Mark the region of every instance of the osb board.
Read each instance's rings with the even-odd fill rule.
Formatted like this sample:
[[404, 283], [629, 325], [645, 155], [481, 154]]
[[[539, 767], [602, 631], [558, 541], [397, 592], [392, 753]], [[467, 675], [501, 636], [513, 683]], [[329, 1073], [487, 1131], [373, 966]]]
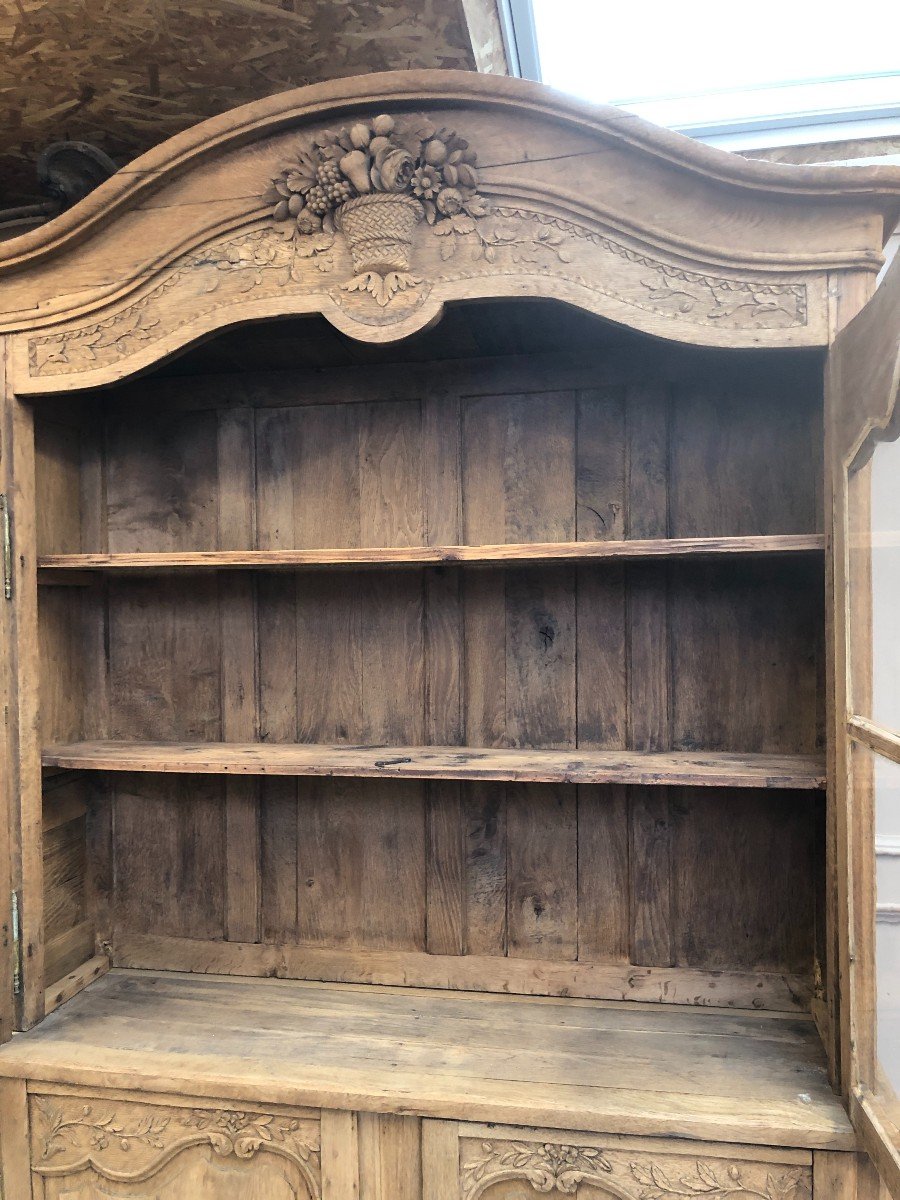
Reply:
[[13, 205], [34, 199], [36, 157], [47, 144], [63, 139], [84, 140], [102, 149], [121, 165], [179, 131], [240, 104], [319, 80], [390, 69], [426, 67], [506, 71], [495, 0], [357, 0], [337, 4], [327, 0], [130, 0], [124, 5], [105, 0], [0, 0], [0, 179], [0, 205]]

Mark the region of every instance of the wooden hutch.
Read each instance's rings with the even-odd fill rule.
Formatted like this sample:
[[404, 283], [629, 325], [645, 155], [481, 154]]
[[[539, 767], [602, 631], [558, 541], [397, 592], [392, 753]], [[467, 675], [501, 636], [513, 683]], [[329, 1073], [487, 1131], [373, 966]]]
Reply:
[[[358, 1200], [527, 1200], [547, 1192], [590, 1200], [875, 1200], [880, 1186], [866, 1149], [897, 1196], [900, 1173], [872, 1071], [872, 875], [864, 803], [849, 803], [846, 462], [890, 427], [896, 398], [900, 273], [828, 349], [874, 291], [883, 240], [900, 213], [900, 170], [791, 167], [746, 161], [521, 81], [453, 72], [408, 72], [338, 81], [254, 103], [165, 142], [45, 228], [0, 246], [3, 731], [0, 877], [3, 951], [0, 1141], [4, 1200]], [[849, 733], [891, 758], [898, 745], [859, 709]]]

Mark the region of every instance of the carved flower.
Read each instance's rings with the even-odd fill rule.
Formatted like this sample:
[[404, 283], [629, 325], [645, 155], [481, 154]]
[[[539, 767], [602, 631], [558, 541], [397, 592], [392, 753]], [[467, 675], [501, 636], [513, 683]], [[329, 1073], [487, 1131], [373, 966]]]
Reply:
[[410, 185], [415, 167], [415, 161], [409, 151], [402, 148], [392, 147], [376, 155], [375, 162], [372, 171], [372, 181], [377, 190], [402, 194]]
[[440, 213], [445, 216], [452, 216], [462, 212], [464, 199], [462, 194], [457, 188], [443, 188], [438, 194], [436, 202], [437, 208]]
[[420, 199], [434, 200], [440, 191], [442, 186], [441, 176], [435, 167], [424, 165], [414, 171], [412, 177], [412, 191]]

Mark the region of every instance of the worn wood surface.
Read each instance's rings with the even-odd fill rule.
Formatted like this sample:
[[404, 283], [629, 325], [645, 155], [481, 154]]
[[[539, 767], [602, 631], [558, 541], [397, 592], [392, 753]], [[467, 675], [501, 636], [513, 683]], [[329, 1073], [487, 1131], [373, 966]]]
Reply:
[[[186, 137], [43, 234], [0, 249], [10, 366], [2, 470], [18, 491], [10, 691], [16, 702], [13, 879], [23, 887], [28, 970], [21, 1023], [47, 1019], [0, 1063], [35, 1054], [56, 1082], [142, 1087], [151, 1057], [166, 1086], [275, 1102], [302, 1076], [308, 1103], [364, 1113], [348, 1130], [357, 1164], [334, 1185], [377, 1198], [391, 1185], [413, 1197], [432, 1148], [418, 1117], [522, 1122], [587, 1132], [664, 1133], [843, 1152], [855, 1144], [821, 1073], [819, 1030], [846, 1088], [871, 1040], [857, 982], [872, 975], [866, 923], [866, 848], [837, 800], [846, 767], [842, 587], [830, 555], [844, 552], [839, 456], [894, 428], [882, 326], [897, 286], [887, 281], [871, 330], [850, 326], [837, 392], [867, 391], [866, 428], [850, 438], [856, 402], [835, 401], [828, 414], [828, 477], [823, 480], [822, 349], [869, 291], [885, 215], [896, 213], [900, 176], [751, 166], [514, 82], [411, 74], [271, 101]], [[378, 110], [458, 128], [478, 157], [478, 188], [491, 212], [443, 229], [423, 221], [393, 248], [397, 280], [368, 270], [350, 222], [328, 245], [283, 242], [259, 196], [271, 176], [333, 119], [370, 121]], [[802, 1022], [803, 1065], [763, 1047], [751, 1027], [673, 1052], [666, 1017], [726, 1020], [734, 1006], [794, 1011], [811, 1005], [819, 1026]], [[328, 995], [333, 1025], [347, 1005], [381, 1004], [385, 984], [435, 988], [390, 996], [404, 1017], [355, 1013], [320, 1038], [298, 1018], [296, 1055], [261, 997]], [[599, 1044], [543, 1052], [545, 1014], [569, 1038], [568, 1008], [545, 994], [657, 1001], [620, 1010], [646, 1034], [598, 1029], [606, 1009], [584, 1001]], [[136, 1047], [142, 1009], [183, 1004], [191, 1037], [205, 1027], [237, 1049], [221, 1060], [174, 1043], [175, 1016]], [[98, 952], [119, 966], [197, 971], [194, 981], [109, 974], [80, 991]], [[497, 1041], [472, 1039], [475, 1016], [428, 1043], [447, 1005], [472, 1003]], [[845, 1162], [821, 1160], [819, 1189], [848, 1187]], [[84, 812], [63, 801], [68, 768], [80, 769]], [[226, 335], [173, 360], [191, 340], [249, 321]], [[857, 921], [853, 973], [841, 913]], [[40, 748], [55, 800], [39, 802]]]
[[27, 1099], [24, 1079], [8, 1078], [0, 1081], [0, 1178], [4, 1200], [32, 1200], [31, 1173], [29, 1168]]
[[[809, 1019], [602, 1004], [598, 1002], [445, 995], [412, 991], [113, 971], [0, 1054], [0, 1073], [64, 1082], [74, 1079], [97, 1086], [139, 1088], [141, 1077], [158, 1089], [217, 1090], [218, 1095], [296, 1103], [389, 1112], [400, 1106], [420, 1115], [623, 1133], [666, 1134], [814, 1148], [851, 1148], [853, 1140], [845, 1113], [823, 1079], [821, 1048]], [[810, 1098], [798, 1105], [798, 1091]]]
[[[358, 946], [352, 929], [339, 947], [290, 943], [246, 944], [122, 931], [116, 939], [115, 965], [128, 968], [153, 969], [160, 963], [173, 970], [264, 977], [272, 976], [347, 983], [442, 988], [452, 991], [483, 991], [527, 995], [574, 996], [591, 999], [644, 1001], [656, 1004], [694, 1004], [700, 1006], [780, 1012], [804, 1012], [809, 1008], [810, 988], [805, 976], [752, 970], [704, 970], [687, 967], [636, 967], [627, 963], [492, 957], [486, 930], [478, 928], [468, 914], [464, 935], [468, 954], [449, 954]], [[485, 954], [474, 952], [477, 945], [484, 945]]]
[[823, 552], [825, 539], [817, 534], [721, 538], [695, 538], [637, 539], [631, 542], [536, 543], [531, 545], [463, 546], [421, 546], [378, 549], [323, 549], [238, 552], [234, 550], [172, 554], [158, 553], [102, 555], [96, 554], [44, 554], [39, 556], [40, 582], [54, 582], [54, 572], [95, 570], [136, 572], [173, 570], [278, 569], [388, 567], [466, 563], [477, 565], [513, 563], [532, 564], [556, 560], [587, 561], [602, 559], [713, 557], [722, 554], [753, 554], [757, 555]]
[[[525, 81], [450, 72], [364, 76], [271, 98], [208, 123], [152, 152], [74, 215], [12, 242], [0, 254], [4, 283], [3, 329], [14, 331], [14, 381], [21, 394], [37, 394], [114, 381], [159, 361], [191, 341], [230, 323], [318, 311], [357, 340], [386, 343], [429, 326], [448, 301], [486, 297], [550, 297], [658, 335], [706, 345], [825, 346], [829, 337], [828, 272], [876, 273], [885, 223], [897, 219], [900, 176], [889, 168], [842, 171], [742, 161], [608, 110], [591, 109]], [[273, 226], [272, 206], [262, 199], [271, 178], [327, 128], [327, 116], [358, 123], [394, 113], [402, 125], [411, 104], [435, 127], [457, 129], [477, 156], [479, 193], [489, 205], [441, 239], [424, 220], [410, 233], [396, 279], [362, 270], [343, 231], [326, 245], [315, 232], [294, 251]]]
[[495, 750], [466, 747], [285, 745], [245, 743], [155, 743], [85, 742], [44, 748], [43, 765], [70, 769], [185, 774], [269, 775], [454, 780], [521, 781], [540, 783], [618, 783], [647, 785], [821, 789], [824, 785], [824, 764], [818, 756], [665, 753], [615, 751]]
[[[205, 962], [260, 941], [254, 972], [275, 947], [296, 948], [295, 970], [355, 979], [405, 969], [415, 981], [496, 988], [517, 977], [515, 963], [545, 964], [534, 988], [636, 995], [628, 965], [700, 972], [693, 983], [680, 976], [676, 994], [716, 1000], [711, 971], [729, 972], [728, 1002], [792, 1003], [812, 965], [814, 831], [822, 782], [817, 630], [820, 544], [815, 443], [819, 427], [814, 364], [797, 361], [782, 374], [744, 357], [710, 364], [687, 349], [668, 357], [590, 353], [593, 326], [557, 322], [545, 311], [483, 310], [422, 345], [410, 373], [385, 362], [361, 373], [336, 341], [324, 370], [224, 376], [214, 393], [178, 380], [133, 385], [134, 405], [115, 400], [70, 416], [58, 401], [42, 404], [45, 492], [76, 497], [83, 518], [62, 549], [78, 553], [88, 536], [105, 555], [165, 555], [164, 561], [324, 559], [315, 572], [111, 572], [83, 593], [78, 629], [105, 630], [106, 651], [74, 632], [64, 643], [70, 676], [97, 681], [102, 714], [88, 716], [114, 740], [78, 746], [51, 733], [78, 731], [81, 686], [57, 686], [47, 720], [46, 763], [71, 763], [106, 775], [90, 802], [91, 902], [98, 938], [119, 960], [136, 939], [159, 937], [150, 966], [183, 961], [178, 939], [196, 939]], [[52, 459], [56, 424], [80, 434], [81, 490]], [[502, 570], [476, 571], [468, 561], [435, 566], [427, 556], [466, 545], [497, 556]], [[333, 572], [364, 557], [420, 562], [418, 571]], [[46, 639], [76, 610], [65, 589], [49, 589]], [[538, 390], [521, 347], [571, 344], [574, 358], [534, 358]], [[727, 881], [710, 866], [723, 854], [741, 866]], [[708, 672], [709, 657], [742, 663], [741, 672]], [[538, 549], [575, 560], [516, 561]], [[636, 549], [660, 561], [614, 561]], [[366, 955], [411, 955], [386, 967]], [[429, 356], [449, 349], [463, 357], [436, 364]], [[101, 427], [101, 464], [87, 454]], [[665, 986], [654, 976], [645, 994], [658, 998]]]

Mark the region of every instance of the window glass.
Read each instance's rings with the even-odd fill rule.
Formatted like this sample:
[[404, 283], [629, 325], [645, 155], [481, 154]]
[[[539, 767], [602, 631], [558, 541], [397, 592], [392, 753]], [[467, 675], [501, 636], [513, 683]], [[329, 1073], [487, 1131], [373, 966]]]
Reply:
[[872, 675], [871, 718], [875, 723], [900, 732], [900, 441], [877, 443], [871, 463], [871, 498], [872, 554], [871, 573], [872, 613]]
[[875, 798], [876, 902], [877, 1051], [882, 1072], [896, 1093], [900, 1094], [900, 766], [858, 745], [855, 749], [857, 786], [872, 783]]

